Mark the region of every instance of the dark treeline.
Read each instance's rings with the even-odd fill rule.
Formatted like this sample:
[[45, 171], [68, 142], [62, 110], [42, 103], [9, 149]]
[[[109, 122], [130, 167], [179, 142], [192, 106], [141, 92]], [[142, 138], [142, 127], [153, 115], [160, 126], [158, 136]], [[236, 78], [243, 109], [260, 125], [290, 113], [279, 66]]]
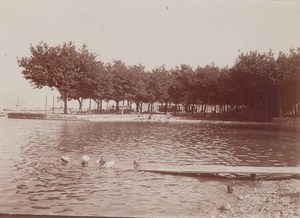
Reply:
[[244, 109], [252, 110], [270, 117], [285, 115], [292, 111], [299, 116], [300, 88], [300, 48], [291, 50], [287, 54], [280, 52], [276, 58], [272, 51], [261, 53], [254, 51], [239, 54], [233, 66], [223, 68], [210, 64], [203, 67], [199, 66], [195, 69], [188, 65], [182, 65], [167, 69], [163, 66], [147, 72], [142, 64], [130, 66], [119, 60], [107, 63], [96, 60], [97, 56], [89, 52], [84, 44], [79, 50], [72, 42], [52, 47], [43, 42], [30, 47], [30, 56], [18, 59], [19, 66], [23, 68], [22, 75], [38, 89], [46, 86], [57, 89], [65, 103], [65, 113], [67, 113], [67, 101], [72, 99], [79, 101], [79, 109], [81, 109], [83, 101], [87, 99], [92, 99], [97, 103], [99, 112], [102, 107], [102, 101], [114, 100], [116, 104], [116, 110], [119, 110], [119, 102], [126, 100], [131, 103], [135, 103], [137, 112], [142, 103], [152, 104], [157, 101], [166, 106], [171, 105], [182, 105], [186, 111], [194, 112], [194, 106], [201, 105], [201, 112], [206, 113], [206, 105], [215, 105], [220, 111]]

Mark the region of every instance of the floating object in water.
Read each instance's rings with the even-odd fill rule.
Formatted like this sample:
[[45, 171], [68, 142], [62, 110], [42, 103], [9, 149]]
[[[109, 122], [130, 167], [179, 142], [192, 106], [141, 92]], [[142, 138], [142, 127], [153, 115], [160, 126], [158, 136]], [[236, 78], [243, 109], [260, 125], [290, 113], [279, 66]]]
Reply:
[[233, 185], [227, 185], [227, 192], [229, 193], [233, 193]]
[[66, 155], [61, 157], [62, 163], [69, 163], [70, 162], [70, 158]]
[[138, 159], [135, 159], [133, 163], [134, 163], [135, 166], [139, 166], [140, 164], [140, 158], [136, 158]]
[[115, 164], [115, 160], [109, 161], [108, 162], [104, 161], [104, 160], [102, 157], [101, 159], [96, 161], [97, 165], [98, 163], [100, 167], [106, 168], [110, 168]]
[[86, 155], [82, 156], [81, 166], [82, 165], [83, 166], [87, 165], [90, 160], [90, 157]]
[[106, 163], [101, 156], [100, 160], [97, 160], [96, 163], [100, 165], [101, 166], [102, 166]]
[[103, 166], [106, 168], [110, 168], [115, 164], [115, 160], [111, 160], [113, 161], [106, 162]]

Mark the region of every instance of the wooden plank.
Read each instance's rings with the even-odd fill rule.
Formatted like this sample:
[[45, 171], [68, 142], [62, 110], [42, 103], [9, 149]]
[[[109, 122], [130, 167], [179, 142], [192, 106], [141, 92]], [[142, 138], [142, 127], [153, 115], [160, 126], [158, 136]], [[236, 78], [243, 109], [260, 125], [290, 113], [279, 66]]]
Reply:
[[218, 173], [247, 174], [294, 174], [300, 174], [300, 167], [261, 167], [239, 166], [234, 166], [212, 165], [197, 165], [175, 166], [167, 166], [150, 165], [146, 166], [141, 166], [136, 170], [142, 171], [160, 173], [174, 173], [183, 174], [214, 174]]
[[42, 215], [34, 214], [22, 214], [4, 213], [0, 213], [0, 218], [112, 218], [112, 217], [116, 218], [120, 217], [125, 218], [134, 218], [138, 216], [128, 216], [108, 215], [107, 216], [105, 215], [102, 216], [100, 215], [95, 216], [91, 215], [84, 216], [80, 215], [50, 215], [46, 214]]

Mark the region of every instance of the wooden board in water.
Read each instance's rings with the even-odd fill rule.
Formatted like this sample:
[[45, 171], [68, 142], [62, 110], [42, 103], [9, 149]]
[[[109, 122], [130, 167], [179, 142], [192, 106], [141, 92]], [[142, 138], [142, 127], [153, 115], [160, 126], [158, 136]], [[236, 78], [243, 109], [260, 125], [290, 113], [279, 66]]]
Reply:
[[140, 166], [137, 170], [142, 171], [159, 173], [190, 174], [214, 174], [218, 173], [247, 174], [287, 174], [300, 175], [300, 167], [261, 167], [239, 166], [234, 166], [212, 165], [197, 165], [175, 166], [167, 166], [149, 165], [147, 166]]

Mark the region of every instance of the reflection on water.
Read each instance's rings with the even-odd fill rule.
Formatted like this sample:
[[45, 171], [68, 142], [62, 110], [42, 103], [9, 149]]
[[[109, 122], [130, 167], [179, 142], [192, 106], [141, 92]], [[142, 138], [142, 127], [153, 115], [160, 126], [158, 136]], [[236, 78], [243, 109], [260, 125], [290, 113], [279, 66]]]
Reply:
[[[156, 216], [206, 216], [214, 214], [214, 209], [223, 202], [226, 192], [224, 181], [219, 181], [200, 178], [156, 174], [135, 171], [132, 166], [132, 162], [138, 155], [141, 159], [141, 164], [154, 163], [173, 165], [210, 164], [242, 165], [257, 166], [300, 166], [299, 139], [299, 132], [275, 129], [265, 126], [247, 128], [240, 126], [231, 126], [208, 124], [140, 123], [108, 123], [72, 122], [30, 120], [15, 120], [2, 118], [0, 124], [0, 191], [1, 195], [0, 204], [0, 212], [7, 213], [56, 214], [67, 215]], [[112, 169], [100, 169], [95, 162], [101, 156], [108, 160], [117, 160], [116, 166]], [[92, 159], [88, 166], [84, 167], [80, 166], [80, 159], [83, 154], [89, 155]], [[62, 166], [60, 158], [63, 154], [72, 157], [71, 163]]]

